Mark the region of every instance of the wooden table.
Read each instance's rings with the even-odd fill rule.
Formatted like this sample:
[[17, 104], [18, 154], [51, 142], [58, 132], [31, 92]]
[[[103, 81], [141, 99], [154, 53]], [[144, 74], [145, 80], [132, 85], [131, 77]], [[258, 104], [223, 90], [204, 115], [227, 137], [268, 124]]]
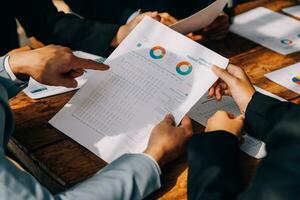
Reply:
[[[106, 165], [105, 162], [65, 135], [49, 125], [48, 120], [54, 116], [72, 96], [75, 92], [72, 92], [36, 101], [30, 99], [22, 93], [10, 101], [10, 103], [15, 113], [16, 125], [15, 133], [9, 144], [9, 149], [20, 161], [37, 179], [54, 193], [65, 190], [73, 185], [82, 181], [91, 176]], [[300, 103], [299, 95], [280, 86], [266, 79], [263, 74], [300, 61], [300, 52], [284, 56], [281, 55], [236, 35], [230, 33], [225, 41], [217, 42], [211, 42], [206, 46], [229, 58], [232, 63], [243, 67], [249, 76], [253, 84], [258, 86], [295, 103]], [[162, 188], [151, 196], [148, 199], [186, 199], [187, 173], [187, 166], [185, 156], [175, 161], [164, 167], [162, 179]], [[238, 6], [235, 10], [235, 15], [259, 6], [264, 6], [276, 11], [297, 4], [297, 0], [279, 0], [275, 1], [261, 0], [255, 0]], [[241, 166], [244, 172], [243, 178], [246, 185], [253, 175], [256, 167], [260, 161], [241, 153]], [[199, 131], [203, 128], [198, 124], [194, 122], [194, 130]]]

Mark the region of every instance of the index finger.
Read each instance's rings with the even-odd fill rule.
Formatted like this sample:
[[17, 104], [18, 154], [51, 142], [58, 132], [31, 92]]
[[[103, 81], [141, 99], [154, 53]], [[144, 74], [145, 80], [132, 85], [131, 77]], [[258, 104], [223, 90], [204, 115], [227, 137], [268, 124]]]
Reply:
[[168, 13], [164, 12], [166, 13], [161, 13], [158, 15], [162, 15], [160, 16], [167, 18], [167, 20], [171, 22], [171, 23], [175, 23], [179, 21], [174, 17]]
[[187, 116], [184, 116], [184, 117], [181, 122], [181, 126], [180, 127], [184, 129], [187, 134], [190, 135], [193, 133], [192, 123], [191, 119]]
[[163, 121], [164, 122], [165, 122], [171, 125], [175, 125], [175, 120], [173, 115], [171, 114], [167, 114], [169, 115], [166, 115]]
[[109, 69], [109, 66], [105, 64], [101, 63], [99, 63], [95, 61], [88, 59], [81, 58], [74, 56], [74, 58], [72, 62], [72, 69], [86, 69], [99, 70], [104, 71]]

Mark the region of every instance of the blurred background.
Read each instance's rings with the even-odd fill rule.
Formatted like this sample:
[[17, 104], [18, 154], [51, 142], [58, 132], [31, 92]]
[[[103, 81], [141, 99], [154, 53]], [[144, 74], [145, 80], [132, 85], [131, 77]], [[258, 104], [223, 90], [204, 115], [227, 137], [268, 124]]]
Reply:
[[[18, 30], [20, 45], [21, 46], [29, 45], [30, 43], [30, 42], [26, 36], [26, 35], [21, 25], [18, 22]], [[66, 13], [70, 13], [70, 11], [69, 7], [65, 4], [63, 0], [53, 0], [53, 1], [55, 5], [59, 11], [62, 11]]]

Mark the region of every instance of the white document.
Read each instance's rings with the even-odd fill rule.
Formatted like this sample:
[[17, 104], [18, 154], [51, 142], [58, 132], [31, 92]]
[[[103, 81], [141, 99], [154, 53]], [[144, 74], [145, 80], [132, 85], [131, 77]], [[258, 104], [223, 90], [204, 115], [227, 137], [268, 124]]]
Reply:
[[285, 55], [296, 52], [300, 50], [300, 21], [284, 15], [262, 7], [260, 7], [239, 15], [235, 17], [233, 23], [230, 28], [230, 31], [242, 36], [259, 44], [281, 54]]
[[286, 88], [299, 94], [300, 94], [300, 62], [295, 64], [294, 64], [275, 71], [265, 74], [265, 76], [269, 79], [282, 86]]
[[[76, 79], [78, 83], [78, 87], [76, 88], [70, 88], [62, 87], [50, 86], [42, 84], [38, 82], [31, 78], [28, 84], [28, 88], [27, 86], [23, 91], [26, 95], [33, 99], [39, 99], [55, 95], [64, 93], [75, 90], [79, 88], [86, 82], [88, 78], [93, 72], [93, 70], [86, 70], [83, 75], [77, 78]], [[73, 51], [74, 55], [81, 58], [90, 59], [94, 60], [98, 62], [102, 63], [106, 60], [104, 58], [84, 52], [80, 51]]]
[[211, 69], [211, 65], [217, 65], [225, 69], [229, 60], [154, 20], [146, 16], [112, 54], [105, 63], [111, 66], [110, 70], [103, 72], [96, 72], [65, 106], [50, 122], [55, 127], [81, 144], [107, 162], [111, 162], [123, 154], [142, 152], [146, 147], [152, 128], [162, 120], [166, 114], [170, 113], [174, 115], [177, 125], [183, 117], [217, 79]]
[[[213, 98], [209, 99], [207, 98], [208, 94], [205, 94], [190, 111], [188, 114], [191, 118], [199, 123], [204, 126], [206, 126], [207, 122], [207, 121], [216, 111], [221, 110], [234, 114], [236, 116], [240, 115], [240, 111], [238, 107], [231, 97], [225, 96], [222, 99], [222, 101], [218, 102]], [[239, 148], [246, 153], [251, 156], [259, 159], [264, 157], [266, 154], [265, 147], [265, 143], [252, 137], [248, 135], [247, 134], [244, 138], [245, 140], [244, 144]], [[268, 96], [278, 99], [282, 101], [286, 100], [258, 87], [255, 87], [257, 91]]]
[[196, 32], [212, 23], [223, 10], [228, 1], [229, 0], [216, 0], [216, 1], [200, 11], [191, 16], [180, 21], [170, 26], [172, 29], [180, 33], [185, 34]]
[[293, 16], [297, 18], [300, 18], [300, 5], [296, 6], [295, 6], [287, 8], [282, 9], [282, 11]]

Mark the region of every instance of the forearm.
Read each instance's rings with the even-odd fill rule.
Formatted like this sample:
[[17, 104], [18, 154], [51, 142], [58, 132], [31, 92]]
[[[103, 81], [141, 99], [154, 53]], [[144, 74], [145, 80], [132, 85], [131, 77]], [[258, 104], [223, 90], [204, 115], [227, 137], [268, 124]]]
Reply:
[[61, 12], [60, 14], [54, 13], [55, 17], [52, 17], [51, 19], [53, 26], [52, 33], [49, 39], [52, 43], [58, 44], [69, 47], [73, 50], [79, 50], [98, 55], [106, 57], [111, 47], [111, 44], [118, 31], [121, 26], [111, 24], [98, 22], [94, 21], [84, 20], [72, 15], [62, 14]]
[[286, 118], [288, 113], [294, 110], [299, 110], [300, 106], [289, 102], [283, 102], [273, 98], [269, 97], [258, 92], [256, 92], [253, 96], [246, 110], [246, 129], [247, 133], [261, 140], [265, 141], [268, 134], [275, 124], [276, 124], [280, 121]]
[[87, 20], [84, 20], [72, 14], [66, 14], [62, 12], [58, 12], [56, 8], [51, 0], [30, 0], [28, 1], [20, 1], [20, 4], [16, 5], [18, 7], [17, 18], [23, 26], [28, 37], [34, 37], [45, 45], [51, 44], [55, 44], [69, 47], [74, 50], [80, 50], [106, 57], [109, 51], [111, 42], [119, 29], [119, 25], [110, 24]]
[[3, 81], [1, 77], [0, 82], [0, 147], [3, 152], [4, 152], [12, 133], [13, 133], [14, 127], [13, 115], [9, 107], [8, 102], [8, 96], [6, 88], [2, 85], [2, 83]]
[[160, 179], [159, 170], [151, 159], [141, 154], [128, 154], [121, 157], [115, 161], [110, 164], [94, 176], [86, 181], [63, 193], [56, 196], [62, 199], [84, 199], [88, 200], [99, 199], [105, 200], [118, 199], [129, 200], [142, 199], [160, 187]]
[[18, 199], [22, 200], [37, 199], [50, 200], [54, 199], [59, 200], [110, 200], [114, 199], [131, 200], [135, 200], [142, 199], [160, 187], [160, 183], [158, 171], [155, 166], [152, 160], [141, 154], [129, 155], [124, 155], [106, 167], [91, 178], [64, 192], [54, 196], [35, 179], [31, 175], [19, 170], [8, 161], [0, 149], [0, 177], [0, 196], [7, 197], [7, 200], [13, 200]]
[[80, 15], [86, 19], [94, 20], [104, 22], [122, 25], [126, 23], [127, 18], [136, 10], [125, 6], [123, 2], [117, 3], [112, 3], [111, 1], [107, 0], [103, 1], [95, 0], [86, 1], [78, 0], [65, 0], [66, 2], [70, 7], [72, 11]]
[[284, 197], [287, 199], [298, 199], [299, 196], [297, 188], [299, 188], [299, 183], [300, 175], [299, 171], [300, 165], [300, 137], [299, 130], [300, 118], [299, 116], [300, 110], [295, 111], [291, 110], [286, 116], [284, 120], [283, 120], [272, 128], [266, 139], [266, 144], [268, 155], [260, 164], [256, 172], [256, 174], [248, 189], [243, 193], [241, 199], [272, 199], [275, 193], [279, 197]]
[[231, 134], [224, 131], [217, 131], [215, 132], [199, 134], [192, 137], [188, 143], [188, 161], [189, 165], [188, 188], [188, 193], [189, 199], [209, 199], [213, 197], [216, 199], [234, 199], [241, 190], [241, 184], [239, 164], [239, 150], [237, 138]]

